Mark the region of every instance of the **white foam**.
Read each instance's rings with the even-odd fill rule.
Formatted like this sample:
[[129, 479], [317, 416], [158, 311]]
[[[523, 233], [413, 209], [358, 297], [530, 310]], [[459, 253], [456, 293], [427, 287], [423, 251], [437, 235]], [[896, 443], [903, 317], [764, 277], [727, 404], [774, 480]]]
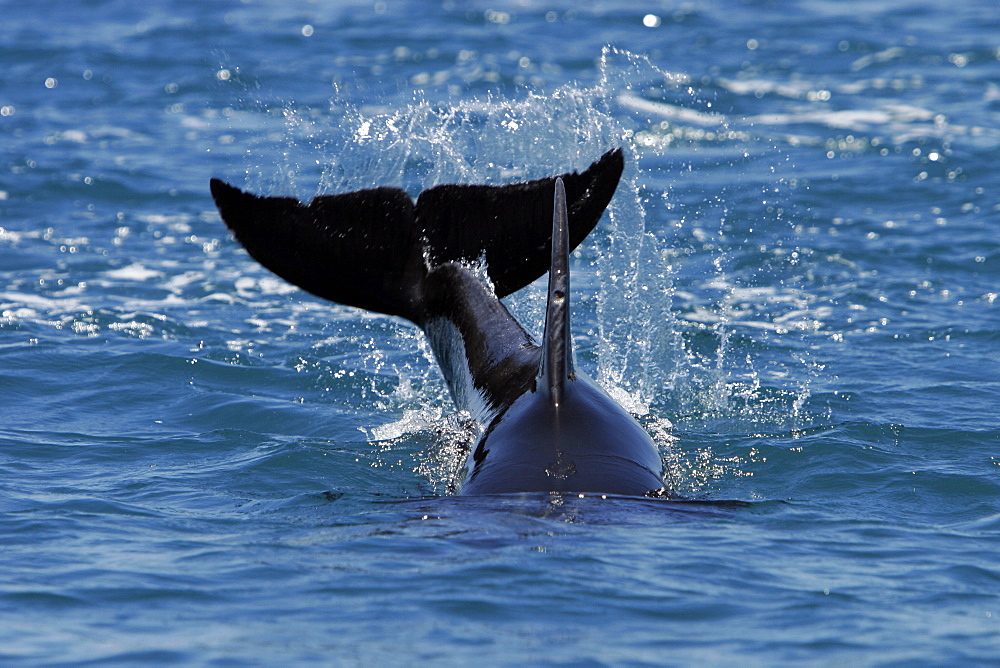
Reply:
[[796, 99], [808, 98], [810, 92], [818, 92], [816, 88], [806, 81], [795, 81], [783, 83], [761, 79], [753, 79], [737, 80], [721, 78], [717, 81], [722, 87], [737, 95], [754, 95], [772, 93], [785, 97]]
[[133, 264], [117, 269], [104, 272], [105, 276], [115, 279], [142, 281], [161, 276], [164, 276], [162, 272], [150, 269], [139, 263], [133, 263]]
[[369, 438], [376, 440], [394, 440], [407, 434], [429, 429], [433, 427], [435, 423], [441, 419], [442, 412], [440, 407], [425, 407], [420, 409], [410, 410], [404, 410], [402, 416], [399, 420], [372, 428], [367, 431]]
[[196, 271], [187, 271], [180, 274], [175, 274], [169, 277], [163, 287], [169, 290], [175, 294], [179, 294], [188, 286], [196, 281], [205, 277], [204, 272]]
[[144, 214], [136, 217], [139, 221], [151, 224], [160, 225], [182, 224], [187, 223], [191, 220], [191, 216], [187, 214]]
[[869, 130], [873, 127], [887, 124], [893, 120], [893, 115], [884, 110], [820, 110], [789, 114], [777, 113], [747, 117], [744, 121], [756, 126], [779, 126], [797, 124], [817, 124], [833, 128], [859, 131], [864, 130]]
[[905, 52], [902, 47], [891, 47], [881, 51], [860, 57], [851, 64], [852, 71], [859, 71], [873, 64], [886, 62], [901, 57]]
[[88, 142], [88, 135], [83, 130], [67, 130], [57, 133], [56, 138], [65, 141], [82, 144]]
[[270, 276], [253, 277], [249, 276], [241, 276], [233, 283], [239, 296], [245, 298], [257, 297], [261, 295], [283, 295], [290, 294], [299, 289], [297, 287], [283, 280]]
[[617, 101], [625, 107], [671, 120], [694, 124], [705, 127], [713, 127], [722, 125], [726, 121], [726, 117], [720, 114], [705, 113], [690, 109], [661, 102], [653, 101], [641, 98], [631, 93], [626, 93], [618, 96]]
[[10, 308], [14, 313], [26, 308], [34, 313], [30, 317], [36, 316], [38, 312], [55, 313], [62, 313], [91, 310], [79, 301], [72, 299], [52, 299], [34, 294], [11, 291], [0, 293], [0, 309], [4, 309], [5, 314]]

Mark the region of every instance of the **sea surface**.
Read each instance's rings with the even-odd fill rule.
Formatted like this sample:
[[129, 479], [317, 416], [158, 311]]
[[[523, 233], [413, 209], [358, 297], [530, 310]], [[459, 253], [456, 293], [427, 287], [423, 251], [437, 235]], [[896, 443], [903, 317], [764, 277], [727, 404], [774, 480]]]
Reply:
[[[8, 0], [0, 9], [0, 665], [559, 665], [563, 666], [998, 665], [1000, 653], [1000, 13], [994, 0], [751, 1], [273, 0]], [[406, 322], [324, 302], [281, 281], [253, 262], [225, 230], [208, 193], [211, 176], [261, 194], [301, 197], [386, 184], [418, 191], [439, 183], [506, 183], [579, 169], [620, 145], [628, 166], [610, 211], [574, 256], [574, 331], [579, 363], [635, 414], [661, 447], [675, 501], [546, 495], [466, 498], [453, 494], [477, 426], [455, 410], [421, 333]], [[508, 300], [529, 331], [540, 329], [544, 279]]]

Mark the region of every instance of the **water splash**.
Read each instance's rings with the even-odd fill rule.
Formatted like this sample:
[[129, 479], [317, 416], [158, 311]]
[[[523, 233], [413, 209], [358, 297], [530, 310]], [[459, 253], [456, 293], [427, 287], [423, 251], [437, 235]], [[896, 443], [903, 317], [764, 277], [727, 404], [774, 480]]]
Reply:
[[[750, 133], [713, 108], [711, 95], [694, 86], [689, 76], [656, 68], [647, 58], [609, 47], [601, 53], [599, 79], [593, 87], [570, 83], [549, 92], [528, 92], [514, 99], [498, 96], [442, 102], [414, 96], [406, 102], [360, 108], [335, 97], [324, 110], [287, 105], [267, 109], [266, 118], [276, 127], [249, 148], [251, 189], [310, 198], [317, 194], [361, 189], [376, 184], [399, 186], [412, 194], [444, 182], [501, 183], [538, 178], [570, 169], [582, 170], [607, 149], [622, 146], [628, 166], [605, 220], [574, 255], [575, 319], [582, 364], [622, 405], [651, 424], [668, 462], [673, 456], [667, 413], [691, 424], [733, 420], [786, 425], [799, 419], [809, 394], [808, 382], [793, 381], [791, 389], [770, 387], [743, 344], [747, 295], [734, 275], [723, 242], [731, 225], [727, 185], [697, 184], [706, 190], [718, 187], [701, 205], [673, 212], [671, 191], [650, 192], [641, 170], [678, 170], [670, 157], [680, 144], [692, 149], [708, 143], [729, 145], [732, 164], [751, 159], [748, 151], [731, 149], [749, 141]], [[404, 335], [390, 342], [374, 331], [358, 349], [361, 365], [376, 374], [392, 372], [399, 379], [394, 390], [373, 381], [364, 390], [377, 407], [404, 417], [366, 432], [372, 441], [390, 444], [417, 432], [438, 432], [443, 445], [415, 466], [437, 488], [452, 486], [457, 453], [466, 452], [469, 430], [452, 416], [446, 388], [436, 375], [433, 358], [422, 337]], [[544, 310], [544, 284], [542, 280], [506, 300], [511, 311], [529, 329], [539, 329]], [[676, 263], [702, 257], [706, 290], [681, 295], [682, 308], [677, 310]], [[754, 323], [788, 331], [778, 318], [795, 319], [795, 314], [766, 312]], [[371, 318], [332, 323], [333, 334], [340, 330], [371, 329]], [[688, 479], [721, 475], [715, 466], [690, 465]], [[701, 178], [690, 161], [667, 181]], [[665, 203], [651, 224], [647, 205]], [[807, 351], [796, 362], [809, 367]]]

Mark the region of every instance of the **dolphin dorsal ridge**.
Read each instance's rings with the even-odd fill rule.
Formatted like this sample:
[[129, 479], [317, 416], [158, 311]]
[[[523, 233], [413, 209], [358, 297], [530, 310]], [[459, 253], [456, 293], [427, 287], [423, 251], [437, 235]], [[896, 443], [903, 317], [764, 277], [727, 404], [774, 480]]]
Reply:
[[554, 186], [551, 255], [545, 324], [542, 342], [542, 353], [539, 370], [539, 383], [541, 390], [547, 392], [552, 406], [558, 406], [562, 402], [566, 380], [574, 378], [572, 339], [570, 328], [569, 225], [566, 195], [562, 178], [556, 178]]

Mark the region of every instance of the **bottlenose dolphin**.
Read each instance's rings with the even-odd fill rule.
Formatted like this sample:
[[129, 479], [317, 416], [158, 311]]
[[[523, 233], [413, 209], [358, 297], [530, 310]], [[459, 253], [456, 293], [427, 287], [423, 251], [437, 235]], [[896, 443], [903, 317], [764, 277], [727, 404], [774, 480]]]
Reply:
[[[570, 325], [569, 254], [595, 226], [613, 196], [624, 167], [619, 149], [608, 152], [583, 172], [502, 186], [442, 185], [423, 191], [415, 202], [401, 189], [386, 187], [316, 197], [307, 205], [293, 198], [255, 196], [213, 178], [210, 190], [224, 222], [253, 258], [285, 280], [327, 300], [407, 319], [425, 331], [457, 407], [468, 412], [486, 428], [468, 457], [468, 471], [460, 492], [475, 495], [532, 492], [597, 493], [634, 496], [663, 494], [663, 463], [655, 444], [634, 418], [575, 366]], [[544, 333], [539, 343], [520, 325], [500, 300], [545, 274], [550, 272]]]

